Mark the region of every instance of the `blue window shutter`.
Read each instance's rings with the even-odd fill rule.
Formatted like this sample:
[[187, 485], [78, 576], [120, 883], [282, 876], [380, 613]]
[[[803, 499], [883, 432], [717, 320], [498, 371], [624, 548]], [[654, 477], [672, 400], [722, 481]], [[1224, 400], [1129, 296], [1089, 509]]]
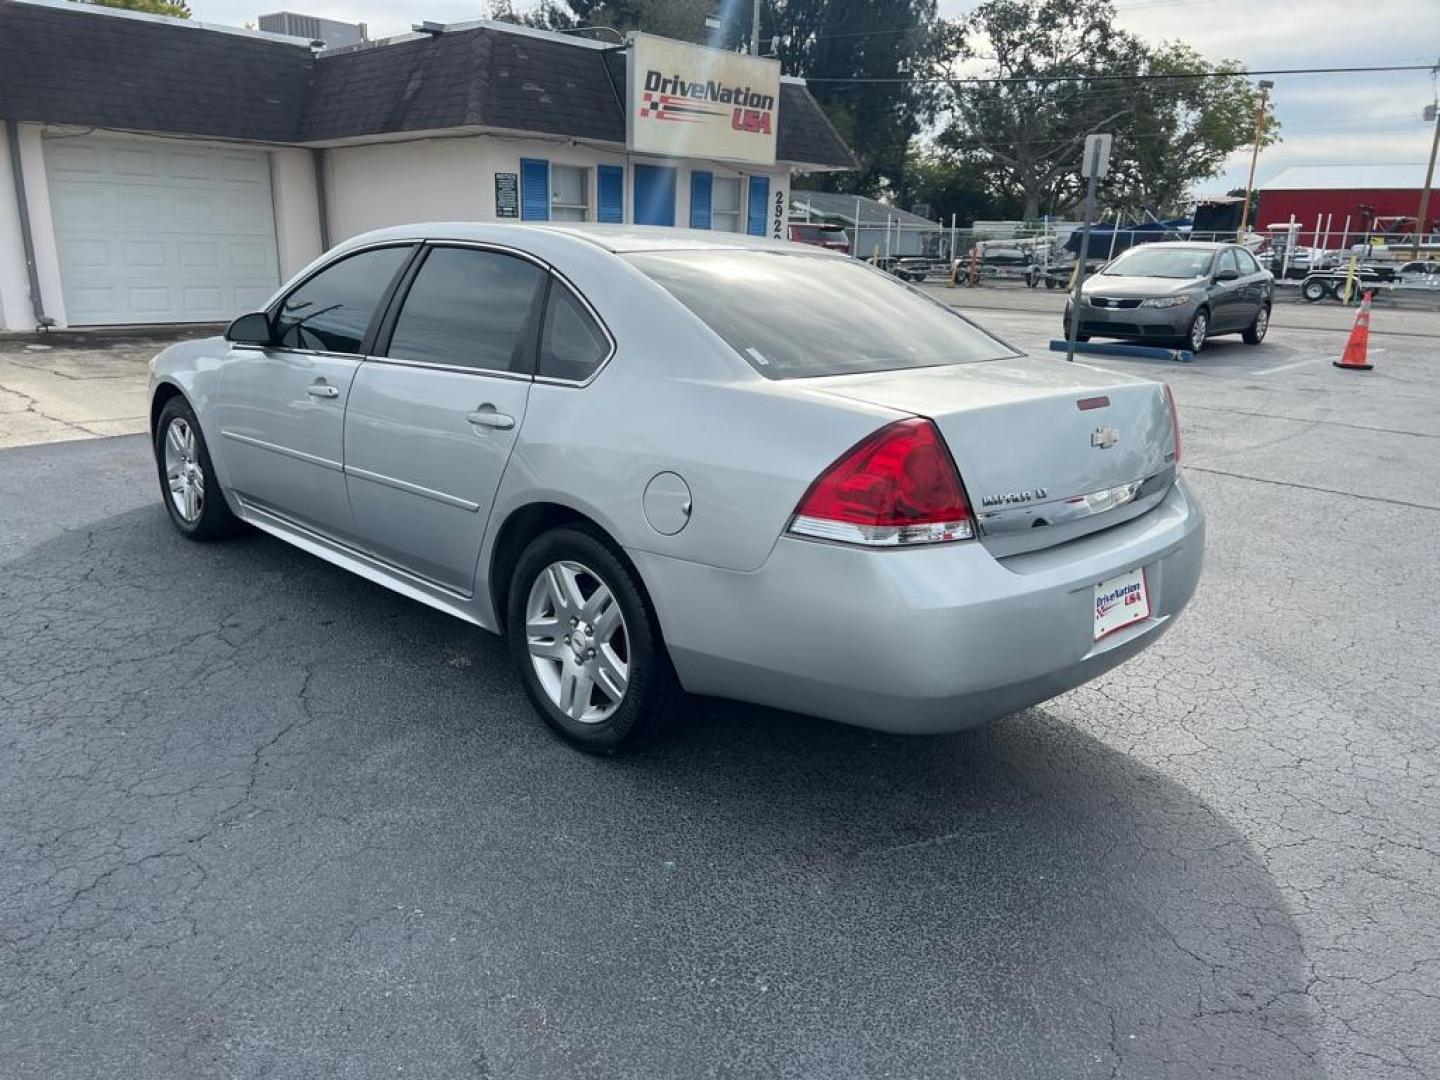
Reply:
[[677, 169], [672, 167], [635, 164], [634, 169], [634, 195], [635, 203], [633, 219], [635, 224], [675, 226], [676, 185]]
[[521, 217], [526, 220], [545, 221], [549, 220], [550, 193], [549, 188], [549, 162], [542, 159], [529, 159], [521, 158]]
[[624, 171], [622, 167], [611, 165], [599, 165], [597, 169], [597, 221], [604, 223], [624, 223]]
[[749, 181], [749, 192], [747, 222], [747, 234], [761, 236], [766, 235], [766, 226], [768, 214], [769, 192], [769, 178], [765, 176], [750, 176]]
[[691, 194], [690, 227], [694, 229], [711, 229], [712, 190], [713, 175], [710, 171], [691, 170]]

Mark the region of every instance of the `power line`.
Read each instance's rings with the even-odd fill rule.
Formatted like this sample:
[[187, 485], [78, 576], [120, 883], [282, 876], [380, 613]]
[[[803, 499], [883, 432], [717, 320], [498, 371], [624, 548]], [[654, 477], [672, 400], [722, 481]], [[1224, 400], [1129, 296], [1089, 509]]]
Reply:
[[942, 76], [919, 78], [889, 77], [807, 77], [807, 83], [842, 84], [937, 84], [960, 85], [1001, 85], [1039, 83], [1086, 82], [1123, 82], [1269, 76], [1376, 73], [1387, 72], [1432, 71], [1434, 64], [1388, 65], [1345, 67], [1204, 71], [1167, 73], [1107, 74], [1088, 74], [1000, 77], [948, 77]]

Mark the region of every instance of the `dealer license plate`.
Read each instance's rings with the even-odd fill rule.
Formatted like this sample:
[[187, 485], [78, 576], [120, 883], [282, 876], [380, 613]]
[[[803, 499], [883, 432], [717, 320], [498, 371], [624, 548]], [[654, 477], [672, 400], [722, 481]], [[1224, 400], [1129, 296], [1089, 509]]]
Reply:
[[1150, 606], [1143, 569], [1137, 569], [1102, 582], [1094, 587], [1094, 639], [1098, 640], [1133, 623], [1148, 618], [1150, 614]]

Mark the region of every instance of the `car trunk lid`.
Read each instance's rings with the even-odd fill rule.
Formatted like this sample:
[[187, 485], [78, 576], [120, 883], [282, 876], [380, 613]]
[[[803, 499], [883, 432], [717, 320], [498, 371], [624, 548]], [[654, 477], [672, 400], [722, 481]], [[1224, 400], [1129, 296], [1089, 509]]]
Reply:
[[811, 389], [927, 417], [938, 426], [960, 471], [977, 518], [981, 540], [997, 558], [1052, 546], [1137, 517], [1158, 503], [1173, 484], [1176, 466], [1173, 421], [1162, 384], [1117, 375], [1080, 363], [1027, 357], [988, 362], [815, 379]]

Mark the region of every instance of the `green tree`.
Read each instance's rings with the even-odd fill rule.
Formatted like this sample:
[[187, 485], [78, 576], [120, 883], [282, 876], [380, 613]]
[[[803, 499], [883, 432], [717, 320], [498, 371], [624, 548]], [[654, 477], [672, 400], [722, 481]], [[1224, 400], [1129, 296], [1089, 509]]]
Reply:
[[887, 196], [903, 207], [914, 201], [905, 165], [910, 144], [942, 100], [939, 85], [928, 80], [938, 72], [941, 61], [953, 51], [952, 28], [937, 17], [935, 0], [776, 0], [762, 18], [762, 40], [779, 37], [777, 53], [784, 72], [806, 78], [812, 93], [859, 160], [860, 169], [849, 173], [812, 175], [803, 179], [804, 184], [823, 189]]
[[1114, 77], [1136, 72], [1143, 49], [1138, 39], [1113, 27], [1114, 9], [1109, 0], [985, 0], [962, 21], [952, 63], [985, 64], [983, 77], [997, 81], [957, 83], [953, 92], [951, 121], [939, 137], [940, 146], [961, 157], [980, 155], [1021, 193], [1023, 218], [1033, 221], [1045, 206], [1053, 210], [1074, 200], [1084, 139], [1091, 132], [1111, 130], [1132, 111], [1129, 84]]
[[953, 213], [961, 227], [968, 227], [976, 220], [1008, 220], [1019, 216], [1024, 205], [1015, 187], [1001, 181], [997, 184], [997, 174], [988, 164], [973, 157], [947, 154], [916, 140], [906, 161], [906, 183], [913, 201], [904, 205], [907, 210], [916, 202], [930, 205], [930, 217], [948, 224]]
[[545, 29], [570, 30], [585, 26], [608, 27], [621, 34], [636, 30], [685, 41], [702, 42], [706, 39], [705, 16], [709, 8], [709, 0], [566, 0], [563, 4], [554, 0], [543, 0], [534, 10], [522, 13], [516, 11], [511, 0], [502, 0], [492, 6], [492, 18]]
[[186, 0], [81, 0], [81, 2], [152, 14], [168, 16], [185, 19], [189, 19], [192, 13]]
[[[1146, 209], [1162, 217], [1180, 212], [1193, 185], [1218, 174], [1231, 153], [1252, 143], [1260, 94], [1243, 75], [1194, 78], [1156, 78], [1177, 73], [1240, 71], [1237, 61], [1223, 60], [1215, 65], [1187, 45], [1174, 41], [1147, 51], [1140, 66], [1145, 78], [1130, 89], [1131, 111], [1116, 125], [1111, 174], [1106, 181], [1107, 202], [1119, 208]], [[1262, 146], [1273, 144], [1279, 137], [1273, 110], [1268, 107]]]

